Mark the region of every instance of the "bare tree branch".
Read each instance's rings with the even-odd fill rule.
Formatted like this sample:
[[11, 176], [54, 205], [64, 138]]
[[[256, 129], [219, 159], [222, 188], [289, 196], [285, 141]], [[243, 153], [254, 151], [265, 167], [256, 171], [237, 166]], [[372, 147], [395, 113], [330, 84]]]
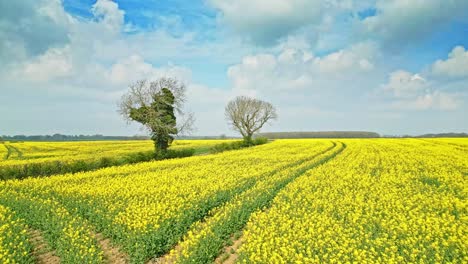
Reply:
[[267, 102], [256, 99], [243, 96], [240, 96], [229, 102], [225, 109], [225, 117], [233, 129], [241, 134], [246, 140], [250, 140], [254, 133], [258, 132], [268, 121], [273, 120], [277, 118], [276, 110], [273, 105]]

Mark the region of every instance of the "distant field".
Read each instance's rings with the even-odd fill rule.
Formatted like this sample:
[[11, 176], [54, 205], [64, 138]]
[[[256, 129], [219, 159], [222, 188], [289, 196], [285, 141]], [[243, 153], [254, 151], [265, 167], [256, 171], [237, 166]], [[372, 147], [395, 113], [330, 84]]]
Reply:
[[[81, 171], [114, 165], [120, 165], [137, 162], [150, 160], [154, 151], [154, 146], [152, 141], [148, 140], [130, 140], [128, 141], [84, 141], [62, 142], [3, 142], [0, 146], [0, 179], [13, 178], [60, 173]], [[211, 147], [227, 140], [176, 140], [171, 148], [176, 150], [185, 149], [194, 149], [198, 152], [206, 151]]]
[[46, 259], [64, 263], [360, 263], [468, 263], [468, 208], [467, 197], [468, 157], [468, 139], [293, 139], [275, 141], [264, 145], [216, 154], [119, 166], [81, 173], [0, 182], [0, 262], [32, 263]]

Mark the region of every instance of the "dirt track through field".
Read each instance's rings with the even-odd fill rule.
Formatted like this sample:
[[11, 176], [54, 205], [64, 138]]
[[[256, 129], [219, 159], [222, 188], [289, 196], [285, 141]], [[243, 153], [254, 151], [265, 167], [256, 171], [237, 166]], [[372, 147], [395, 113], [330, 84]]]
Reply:
[[94, 235], [96, 239], [104, 254], [105, 260], [106, 258], [107, 263], [120, 264], [124, 264], [129, 263], [129, 259], [128, 255], [123, 252], [119, 248], [112, 244], [111, 240], [109, 238], [105, 238], [101, 233], [98, 233]]
[[33, 247], [33, 249], [32, 253], [35, 260], [37, 264], [58, 264], [60, 263], [60, 259], [59, 257], [55, 255], [55, 251], [51, 251], [47, 243], [44, 239], [41, 232], [37, 230], [31, 229], [29, 231], [30, 241]]
[[4, 160], [7, 160], [14, 155], [15, 152], [17, 156], [19, 158], [20, 158], [24, 155], [23, 154], [19, 149], [15, 147], [10, 144], [5, 143], [3, 144], [7, 150], [7, 154], [5, 155]]
[[[238, 254], [237, 251], [240, 247], [244, 241], [242, 236], [235, 240], [234, 240], [232, 245], [225, 247], [222, 254], [216, 258], [215, 263], [218, 264], [232, 264], [236, 262], [238, 258]], [[227, 254], [228, 258], [223, 259], [223, 255], [224, 255]]]

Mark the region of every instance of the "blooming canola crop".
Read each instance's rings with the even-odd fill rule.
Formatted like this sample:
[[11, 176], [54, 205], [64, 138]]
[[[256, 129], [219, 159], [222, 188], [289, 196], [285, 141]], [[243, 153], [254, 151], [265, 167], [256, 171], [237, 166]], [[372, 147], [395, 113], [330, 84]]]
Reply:
[[310, 148], [325, 150], [333, 145], [328, 140], [308, 141], [279, 141], [252, 148], [218, 154], [121, 166], [90, 172], [31, 179], [6, 181], [0, 191], [0, 197], [9, 197], [8, 204], [28, 203], [28, 199], [14, 200], [18, 197], [28, 196], [55, 201], [60, 204], [69, 212], [77, 215], [93, 224], [96, 230], [112, 238], [137, 262], [146, 260], [151, 257], [165, 253], [180, 239], [192, 222], [200, 220], [211, 209], [228, 201], [236, 194], [246, 190], [253, 186], [258, 178], [296, 162], [300, 159], [306, 157]]
[[242, 245], [236, 254], [240, 263], [340, 263], [344, 262], [371, 263], [467, 263], [468, 220], [467, 211], [468, 141], [464, 139], [303, 139], [297, 140], [277, 140], [264, 145], [216, 154], [116, 166], [93, 171], [18, 180], [0, 181], [0, 250], [1, 262], [29, 263], [35, 257], [30, 235], [31, 230], [42, 233], [45, 241], [63, 263], [108, 263], [106, 250], [99, 242], [99, 237], [107, 238], [133, 263], [145, 263], [154, 258], [179, 263], [204, 263], [214, 260], [234, 234], [241, 234]]
[[457, 140], [444, 141], [400, 140], [344, 140], [348, 147], [343, 153], [328, 163], [311, 170], [281, 191], [274, 201], [271, 209], [266, 212], [259, 212], [251, 218], [244, 233], [245, 242], [240, 249], [242, 263], [342, 263], [346, 262], [369, 263], [459, 263], [468, 261], [467, 249], [468, 233], [466, 178], [468, 174], [468, 154]]

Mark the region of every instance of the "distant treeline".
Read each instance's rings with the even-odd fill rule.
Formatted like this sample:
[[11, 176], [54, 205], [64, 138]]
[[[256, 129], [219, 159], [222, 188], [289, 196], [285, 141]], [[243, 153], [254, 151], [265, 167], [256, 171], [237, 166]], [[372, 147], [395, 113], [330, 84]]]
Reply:
[[380, 136], [379, 134], [374, 132], [356, 131], [325, 131], [321, 132], [278, 132], [260, 133], [256, 136], [265, 137], [271, 139], [296, 138], [379, 138]]
[[[385, 135], [381, 136], [377, 133], [373, 132], [359, 131], [326, 131], [322, 132], [276, 132], [260, 133], [255, 136], [258, 137], [264, 137], [270, 139], [299, 138], [377, 138], [381, 137], [390, 138], [425, 138], [458, 137], [468, 137], [468, 133], [446, 133], [415, 135]], [[27, 136], [23, 135], [7, 136], [0, 136], [0, 141], [79, 141], [87, 141], [110, 140], [146, 140], [150, 138], [147, 136], [106, 136], [98, 134], [96, 135], [69, 135], [55, 134], [53, 135], [37, 135]], [[198, 140], [209, 139], [236, 139], [241, 137], [221, 135], [219, 136], [180, 136], [176, 139], [189, 139], [193, 140], [200, 139]]]
[[0, 140], [9, 141], [88, 141], [109, 140], [140, 140], [149, 139], [149, 137], [143, 136], [106, 136], [98, 134], [94, 135], [69, 135], [56, 134], [52, 135], [36, 135], [28, 136], [24, 135], [4, 136], [0, 136]]
[[177, 136], [176, 139], [185, 140], [202, 140], [219, 139], [241, 139], [241, 137], [237, 136], [227, 136], [223, 134], [224, 135], [216, 136]]
[[466, 133], [435, 133], [433, 134], [426, 134], [414, 136], [409, 135], [395, 136], [389, 136], [385, 135], [384, 137], [397, 138], [451, 138], [468, 137], [468, 134]]

